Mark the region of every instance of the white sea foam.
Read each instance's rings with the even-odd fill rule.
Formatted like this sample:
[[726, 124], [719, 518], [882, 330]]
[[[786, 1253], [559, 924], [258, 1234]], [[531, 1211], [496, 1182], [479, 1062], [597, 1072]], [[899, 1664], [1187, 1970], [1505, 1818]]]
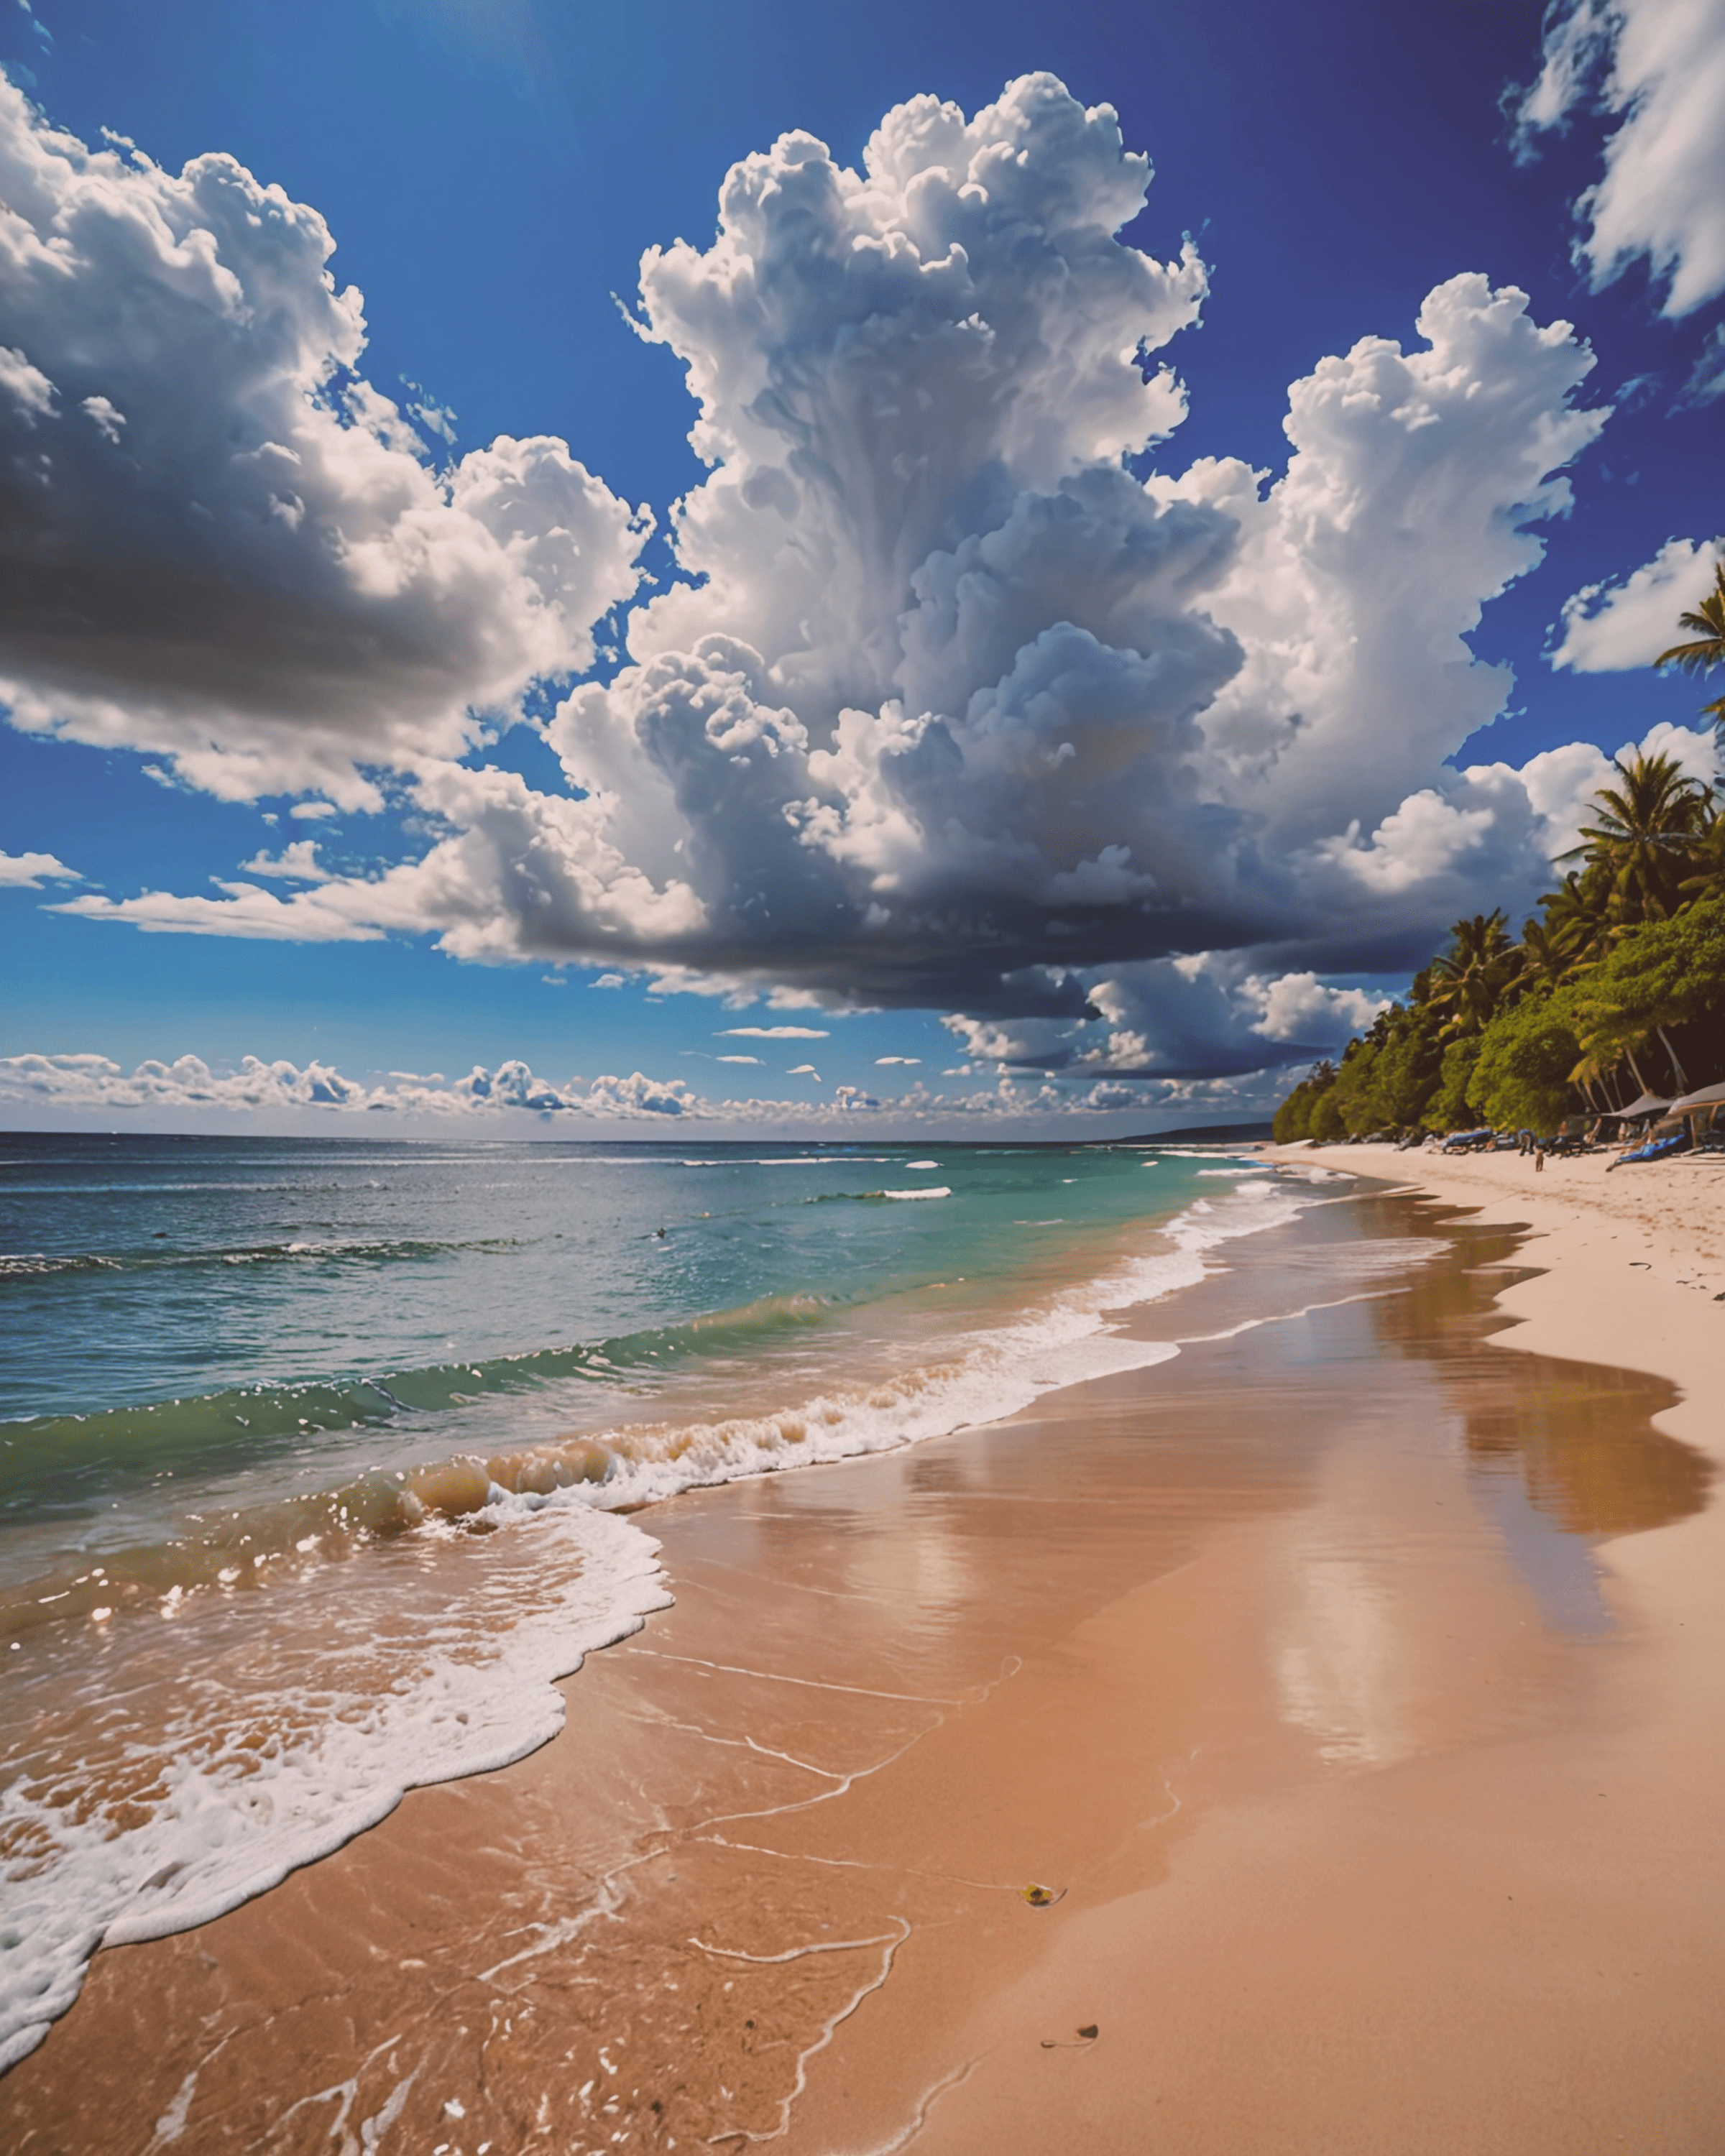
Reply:
[[1132, 1256], [1008, 1322], [957, 1337], [949, 1356], [855, 1389], [837, 1388], [770, 1414], [588, 1433], [612, 1452], [614, 1465], [603, 1482], [584, 1482], [542, 1496], [494, 1492], [498, 1522], [525, 1509], [567, 1504], [633, 1505], [664, 1499], [691, 1487], [901, 1448], [1011, 1414], [1050, 1390], [1167, 1359], [1178, 1351], [1168, 1343], [1127, 1339], [1112, 1322], [1118, 1313], [1197, 1283], [1209, 1269], [1207, 1254], [1226, 1241], [1285, 1224], [1311, 1201], [1297, 1185], [1254, 1180], [1214, 1202], [1199, 1199], [1158, 1231], [1167, 1248]]
[[545, 1561], [525, 1568], [465, 1566], [464, 1589], [436, 1606], [388, 1607], [398, 1584], [379, 1582], [334, 1613], [334, 1636], [313, 1649], [256, 1621], [264, 1613], [219, 1608], [184, 1671], [146, 1681], [130, 1709], [164, 1717], [88, 1775], [74, 1804], [51, 1761], [26, 1765], [0, 1800], [7, 1845], [28, 1855], [8, 1867], [0, 1957], [0, 2072], [31, 2051], [74, 1999], [96, 1946], [137, 1942], [190, 1928], [236, 1907], [386, 1817], [408, 1789], [490, 1770], [523, 1757], [557, 1732], [565, 1707], [553, 1681], [578, 1669], [585, 1655], [637, 1630], [649, 1610], [668, 1605], [654, 1540], [625, 1520], [588, 1508], [564, 1507], [537, 1524]]
[[[892, 1162], [894, 1155], [870, 1156], [856, 1153], [754, 1158], [739, 1164], [768, 1168], [845, 1167], [869, 1164], [884, 1164]], [[691, 1164], [713, 1165], [738, 1164], [720, 1162]]]

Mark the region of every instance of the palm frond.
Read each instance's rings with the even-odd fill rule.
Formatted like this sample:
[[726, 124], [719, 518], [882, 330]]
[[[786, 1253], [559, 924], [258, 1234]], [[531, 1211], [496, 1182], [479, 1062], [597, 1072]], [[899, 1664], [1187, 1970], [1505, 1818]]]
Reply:
[[1673, 665], [1684, 673], [1704, 675], [1725, 660], [1725, 562], [1716, 562], [1714, 571], [1715, 588], [1694, 611], [1686, 611], [1679, 616], [1679, 626], [1691, 632], [1694, 640], [1673, 645], [1661, 654], [1652, 665], [1657, 669]]

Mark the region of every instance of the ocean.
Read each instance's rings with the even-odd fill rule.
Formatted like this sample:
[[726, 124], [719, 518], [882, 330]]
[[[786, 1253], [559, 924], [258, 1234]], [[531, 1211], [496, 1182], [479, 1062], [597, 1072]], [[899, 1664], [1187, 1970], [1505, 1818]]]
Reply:
[[501, 1766], [553, 1736], [564, 1711], [555, 1682], [671, 1599], [652, 1535], [652, 1504], [691, 1487], [902, 1447], [1013, 1412], [1050, 1389], [1177, 1353], [1122, 1331], [1118, 1314], [1199, 1281], [1232, 1239], [1289, 1219], [1314, 1188], [1223, 1147], [477, 1143], [11, 1135], [0, 1146], [0, 1642], [8, 1738], [0, 1800], [0, 2069], [28, 2051], [74, 1998], [96, 1946], [154, 1938], [208, 1920], [384, 1817], [408, 1789]]

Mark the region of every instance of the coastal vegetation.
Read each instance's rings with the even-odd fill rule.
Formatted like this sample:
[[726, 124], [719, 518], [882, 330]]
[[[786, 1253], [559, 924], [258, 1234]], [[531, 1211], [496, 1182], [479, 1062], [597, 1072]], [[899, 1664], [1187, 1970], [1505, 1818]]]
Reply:
[[[1550, 1133], [1568, 1116], [1622, 1109], [1645, 1095], [1668, 1098], [1725, 1076], [1725, 788], [1687, 777], [1671, 757], [1637, 753], [1617, 759], [1561, 879], [1514, 937], [1502, 908], [1455, 922], [1448, 945], [1335, 1060], [1316, 1065], [1279, 1106], [1273, 1128], [1281, 1142], [1488, 1125]], [[1715, 566], [1713, 590], [1680, 624], [1691, 635], [1655, 661], [1702, 677], [1725, 663], [1725, 562]], [[1725, 697], [1704, 706], [1725, 752]]]

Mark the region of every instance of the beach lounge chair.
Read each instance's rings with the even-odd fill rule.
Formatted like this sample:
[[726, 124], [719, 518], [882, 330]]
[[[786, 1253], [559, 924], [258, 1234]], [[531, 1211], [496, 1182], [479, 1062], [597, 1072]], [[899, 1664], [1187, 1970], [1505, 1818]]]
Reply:
[[1691, 1149], [1691, 1138], [1686, 1125], [1679, 1122], [1675, 1128], [1669, 1122], [1661, 1124], [1649, 1140], [1620, 1156], [1618, 1159], [1609, 1164], [1609, 1168], [1628, 1164], [1644, 1164], [1667, 1158]]

